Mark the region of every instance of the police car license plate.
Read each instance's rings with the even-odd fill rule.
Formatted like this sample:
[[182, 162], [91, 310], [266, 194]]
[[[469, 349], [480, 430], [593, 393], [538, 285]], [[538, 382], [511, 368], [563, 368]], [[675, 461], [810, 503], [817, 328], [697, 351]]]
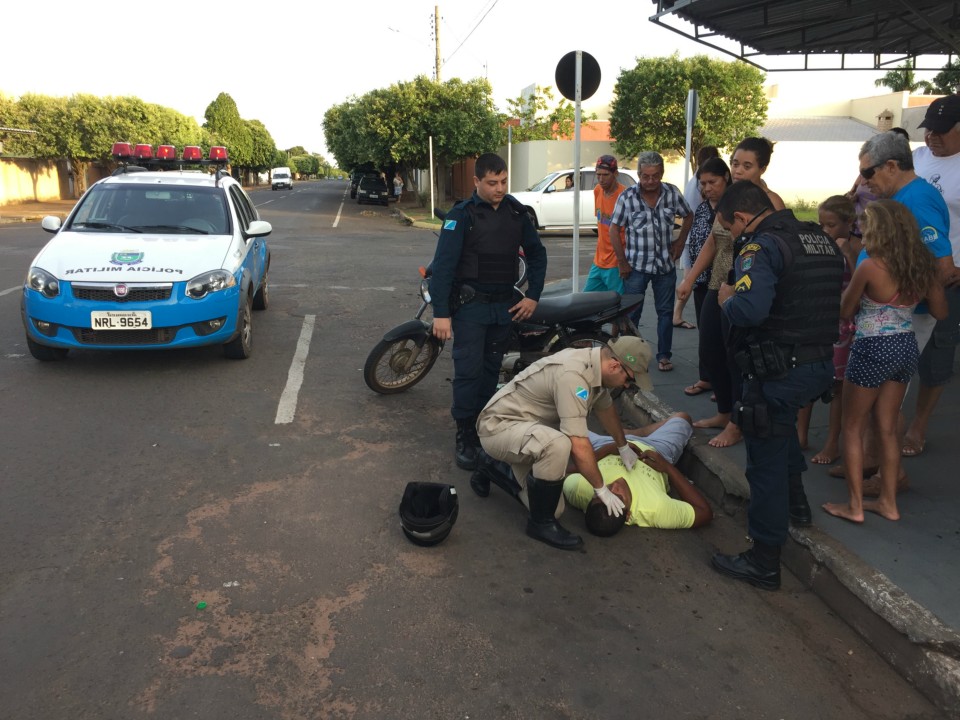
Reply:
[[96, 330], [121, 330], [152, 329], [152, 313], [148, 311], [101, 311], [99, 312], [91, 312], [91, 329]]

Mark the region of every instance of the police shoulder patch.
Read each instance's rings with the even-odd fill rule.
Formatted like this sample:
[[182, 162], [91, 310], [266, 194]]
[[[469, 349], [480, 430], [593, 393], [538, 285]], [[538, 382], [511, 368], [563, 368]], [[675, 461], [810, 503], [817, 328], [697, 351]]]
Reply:
[[748, 253], [750, 254], [741, 255], [739, 259], [740, 266], [741, 272], [746, 272], [750, 270], [753, 264], [755, 253]]
[[443, 228], [445, 230], [454, 230], [457, 225], [457, 220], [447, 220], [444, 221]]
[[589, 396], [589, 390], [581, 386], [577, 386], [575, 392], [575, 396], [580, 399], [586, 401]]
[[754, 253], [762, 249], [759, 243], [752, 242], [745, 245], [741, 250], [740, 254], [742, 255], [746, 253]]
[[737, 293], [749, 291], [752, 285], [752, 281], [748, 275], [743, 275], [735, 284], [734, 288]]

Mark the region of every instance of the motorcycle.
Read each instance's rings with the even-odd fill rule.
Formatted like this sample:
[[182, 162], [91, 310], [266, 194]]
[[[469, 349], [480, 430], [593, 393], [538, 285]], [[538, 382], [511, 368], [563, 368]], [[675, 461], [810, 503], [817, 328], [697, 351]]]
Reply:
[[[636, 327], [628, 315], [643, 302], [643, 295], [621, 295], [615, 292], [565, 292], [556, 294], [546, 293], [541, 297], [533, 314], [526, 320], [513, 323], [501, 370], [501, 381], [506, 382], [538, 359], [565, 348], [599, 346], [619, 335], [639, 335]], [[371, 390], [383, 394], [393, 394], [407, 390], [425, 377], [441, 353], [444, 343], [432, 334], [432, 323], [421, 319], [431, 301], [429, 290], [429, 269], [420, 267], [420, 307], [414, 318], [388, 331], [367, 356], [363, 371], [364, 381]], [[522, 291], [515, 286], [516, 302], [523, 296]]]

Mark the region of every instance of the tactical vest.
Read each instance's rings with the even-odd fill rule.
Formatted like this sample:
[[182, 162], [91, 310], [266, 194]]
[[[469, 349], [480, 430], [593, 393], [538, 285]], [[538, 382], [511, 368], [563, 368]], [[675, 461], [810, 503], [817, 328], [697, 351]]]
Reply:
[[473, 282], [479, 284], [493, 284], [512, 285], [517, 281], [518, 257], [522, 236], [522, 226], [525, 209], [511, 197], [505, 196], [497, 210], [471, 202], [464, 204], [470, 219], [470, 226], [465, 233], [460, 259], [456, 271], [456, 280], [463, 282]]
[[838, 338], [840, 300], [844, 264], [842, 254], [835, 242], [815, 223], [794, 221], [786, 218], [760, 231], [768, 233], [776, 238], [784, 258], [784, 272], [778, 280], [776, 294], [768, 317], [761, 325], [759, 338], [787, 345], [832, 345]]

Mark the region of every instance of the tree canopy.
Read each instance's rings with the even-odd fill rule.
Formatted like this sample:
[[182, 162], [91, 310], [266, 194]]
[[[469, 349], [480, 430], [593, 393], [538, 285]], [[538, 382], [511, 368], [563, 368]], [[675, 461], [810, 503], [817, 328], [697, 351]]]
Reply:
[[686, 128], [685, 106], [689, 89], [697, 89], [700, 109], [692, 133], [692, 154], [704, 146], [732, 147], [744, 137], [755, 135], [765, 121], [768, 103], [763, 88], [764, 74], [756, 67], [740, 61], [726, 62], [699, 55], [682, 59], [676, 54], [668, 57], [639, 58], [635, 68], [622, 70], [615, 86], [610, 118], [610, 128], [618, 155], [631, 157], [647, 150], [684, 152]]
[[[523, 142], [535, 140], [546, 140], [571, 138], [574, 134], [575, 118], [575, 107], [564, 98], [560, 98], [559, 102], [555, 102], [552, 86], [536, 86], [534, 94], [528, 98], [520, 97], [507, 100], [510, 116], [520, 120], [519, 126], [515, 126], [512, 134], [514, 142]], [[583, 122], [596, 119], [595, 113], [580, 117]]]
[[[325, 113], [323, 123], [327, 146], [339, 167], [353, 170], [366, 163], [385, 168], [395, 166], [411, 168], [429, 166], [429, 137], [433, 138], [433, 159], [441, 169], [458, 160], [495, 150], [503, 140], [502, 118], [495, 110], [490, 84], [484, 79], [465, 81], [456, 78], [439, 84], [423, 75], [411, 81], [399, 83], [355, 97], [332, 107]], [[442, 178], [446, 172], [439, 172], [437, 177]], [[443, 192], [442, 181], [438, 189]]]
[[[33, 130], [36, 134], [13, 134], [3, 142], [5, 154], [44, 159], [67, 159], [73, 164], [80, 192], [84, 191], [85, 171], [90, 162], [111, 160], [112, 144], [117, 141], [128, 141], [155, 145], [168, 144], [181, 148], [187, 145], [199, 145], [206, 150], [212, 145], [225, 144], [234, 167], [259, 173], [274, 166], [286, 164], [287, 156], [276, 148], [275, 142], [261, 121], [242, 119], [232, 98], [222, 92], [207, 108], [203, 128], [192, 118], [166, 107], [146, 102], [136, 97], [99, 97], [87, 94], [78, 94], [68, 97], [55, 97], [27, 93], [16, 100], [0, 94], [0, 126]], [[299, 145], [299, 155], [309, 155]]]

